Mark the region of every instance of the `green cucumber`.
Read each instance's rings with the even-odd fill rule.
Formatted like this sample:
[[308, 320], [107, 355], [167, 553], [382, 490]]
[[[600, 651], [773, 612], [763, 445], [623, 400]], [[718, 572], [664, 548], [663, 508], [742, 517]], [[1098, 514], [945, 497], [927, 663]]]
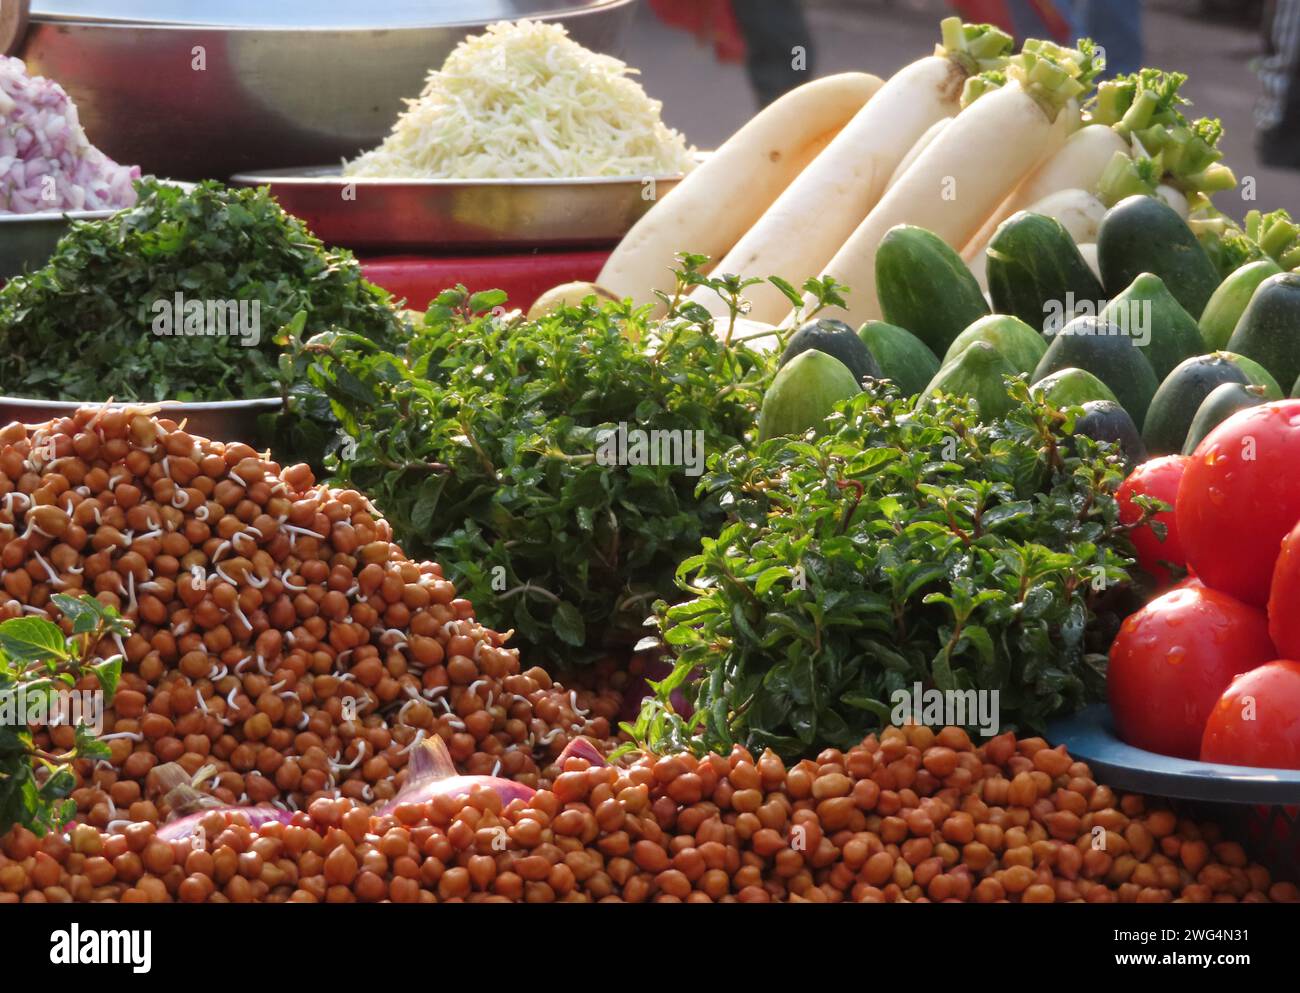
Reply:
[[922, 391], [940, 368], [939, 360], [921, 340], [903, 328], [880, 321], [868, 321], [859, 329], [858, 334], [880, 366], [883, 377], [894, 381], [905, 396], [913, 396]]
[[922, 392], [927, 399], [937, 393], [971, 397], [977, 402], [982, 420], [991, 421], [1005, 416], [1015, 403], [1007, 390], [1002, 377], [1019, 374], [1017, 370], [987, 341], [974, 341], [954, 361], [941, 369]]
[[861, 392], [861, 388], [847, 367], [837, 359], [817, 349], [809, 349], [796, 356], [778, 371], [764, 396], [758, 420], [759, 440], [764, 441], [782, 435], [801, 435], [811, 428], [820, 428], [836, 404]]
[[867, 377], [875, 379], [882, 378], [882, 370], [870, 350], [849, 325], [837, 320], [818, 319], [807, 322], [796, 330], [789, 340], [780, 358], [779, 367], [783, 367], [795, 357], [810, 349], [816, 349], [837, 359], [845, 365], [859, 384]]
[[1284, 271], [1270, 258], [1246, 264], [1236, 270], [1223, 281], [1211, 297], [1200, 320], [1199, 327], [1205, 347], [1210, 350], [1221, 350], [1225, 348], [1255, 291], [1264, 280]]
[[1129, 469], [1147, 460], [1147, 452], [1138, 429], [1126, 411], [1116, 402], [1108, 400], [1094, 400], [1083, 404], [1083, 415], [1075, 419], [1074, 434], [1087, 436], [1097, 441], [1109, 442], [1118, 446], [1121, 455]]
[[1098, 253], [1103, 285], [1110, 296], [1118, 295], [1142, 273], [1149, 272], [1160, 277], [1179, 304], [1195, 319], [1199, 320], [1220, 281], [1218, 270], [1184, 219], [1163, 201], [1151, 196], [1137, 195], [1122, 200], [1108, 211], [1101, 224], [1098, 236]]
[[1253, 294], [1228, 343], [1228, 350], [1254, 360], [1264, 367], [1279, 383], [1291, 383], [1300, 377], [1300, 273], [1283, 272], [1265, 278]]
[[1082, 369], [1071, 367], [1055, 372], [1034, 384], [1034, 389], [1043, 391], [1045, 399], [1056, 408], [1061, 409], [1072, 406], [1079, 406], [1096, 401], [1106, 401], [1119, 404], [1113, 391], [1094, 375]]
[[1230, 382], [1218, 385], [1204, 400], [1197, 411], [1187, 435], [1182, 451], [1183, 455], [1191, 455], [1200, 443], [1212, 430], [1229, 417], [1240, 410], [1266, 403], [1264, 387]]
[[961, 333], [953, 342], [941, 362], [941, 367], [950, 364], [974, 341], [983, 340], [993, 345], [1018, 372], [1031, 373], [1047, 349], [1047, 342], [1038, 331], [1014, 316], [1003, 314], [996, 314], [980, 318]]
[[1183, 362], [1162, 382], [1151, 403], [1143, 429], [1144, 442], [1153, 457], [1181, 452], [1198, 410], [1206, 398], [1221, 384], [1234, 383], [1244, 386], [1253, 385], [1249, 373], [1229, 353], [1218, 352], [1191, 358]]
[[1051, 330], [1060, 329], [1078, 302], [1087, 301], [1095, 310], [1104, 298], [1103, 288], [1064, 226], [1054, 218], [1022, 210], [999, 225], [987, 248], [989, 290], [996, 312], [1015, 316], [1033, 328], [1047, 331], [1049, 322], [1055, 319]]
[[1159, 277], [1150, 273], [1142, 273], [1125, 290], [1110, 301], [1100, 315], [1129, 334], [1137, 345], [1142, 348], [1158, 379], [1162, 380], [1183, 361], [1202, 352], [1201, 335], [1196, 321], [1182, 308]]
[[943, 355], [952, 341], [975, 320], [990, 312], [978, 283], [958, 254], [939, 237], [922, 228], [900, 224], [886, 233], [878, 248], [875, 264], [878, 298], [885, 321], [908, 330], [926, 344], [936, 356]]
[[1033, 374], [1032, 381], [1036, 383], [1061, 370], [1073, 367], [1083, 369], [1093, 374], [1109, 388], [1140, 429], [1143, 425], [1148, 406], [1157, 389], [1158, 382], [1150, 364], [1132, 339], [1113, 324], [1095, 317], [1080, 317], [1071, 322], [1052, 338], [1047, 350]]

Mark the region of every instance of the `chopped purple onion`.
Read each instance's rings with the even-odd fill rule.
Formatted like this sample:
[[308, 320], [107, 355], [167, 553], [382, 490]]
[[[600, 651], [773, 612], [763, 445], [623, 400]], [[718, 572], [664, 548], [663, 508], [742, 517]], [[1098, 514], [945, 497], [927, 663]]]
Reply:
[[79, 122], [76, 107], [60, 85], [41, 76], [30, 77], [22, 60], [0, 56], [0, 214], [79, 210], [117, 209], [134, 205], [137, 197], [132, 182], [140, 177], [139, 166], [121, 167], [89, 142]]

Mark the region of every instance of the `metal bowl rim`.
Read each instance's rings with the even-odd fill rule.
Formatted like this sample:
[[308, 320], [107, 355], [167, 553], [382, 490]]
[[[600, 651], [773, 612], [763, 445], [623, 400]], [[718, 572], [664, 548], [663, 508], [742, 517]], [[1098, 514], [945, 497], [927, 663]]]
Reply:
[[[125, 210], [133, 209], [134, 205], [128, 207], [108, 208], [93, 210], [46, 211], [29, 213], [12, 213], [0, 212], [0, 224], [19, 224], [23, 222], [48, 223], [63, 221], [86, 221], [105, 220]], [[142, 177], [142, 179], [151, 179], [160, 184], [174, 186], [185, 192], [191, 192], [197, 184], [187, 181], [175, 180], [153, 176]]]
[[[61, 29], [72, 28], [117, 29], [162, 31], [208, 31], [266, 33], [354, 33], [404, 31], [423, 31], [462, 28], [484, 27], [496, 21], [482, 18], [424, 24], [382, 25], [259, 25], [172, 21], [140, 21], [128, 19], [97, 18], [92, 16], [51, 14], [31, 12], [29, 31], [42, 24]], [[605, 12], [632, 4], [635, 0], [598, 0], [594, 6], [572, 10], [559, 9], [527, 15], [527, 19], [546, 21], [560, 20], [568, 21]]]
[[217, 412], [247, 410], [272, 410], [282, 408], [283, 402], [282, 397], [272, 397], [217, 401], [182, 401], [172, 400], [150, 401], [69, 401], [0, 396], [0, 408], [7, 406], [25, 406], [54, 413], [88, 407], [104, 407], [114, 409], [159, 407], [178, 412]]
[[0, 213], [0, 224], [17, 224], [25, 222], [38, 223], [47, 223], [61, 221], [104, 220], [119, 212], [122, 208], [110, 208], [112, 209], [55, 211], [46, 211], [30, 213]]
[[336, 166], [309, 166], [305, 167], [244, 172], [232, 175], [229, 182], [257, 186], [281, 184], [299, 187], [313, 186], [408, 187], [433, 190], [467, 187], [476, 188], [508, 187], [513, 188], [535, 188], [640, 184], [648, 180], [658, 183], [676, 183], [684, 179], [687, 173], [647, 176], [461, 178], [347, 177], [340, 175], [309, 175], [310, 171], [340, 168]]

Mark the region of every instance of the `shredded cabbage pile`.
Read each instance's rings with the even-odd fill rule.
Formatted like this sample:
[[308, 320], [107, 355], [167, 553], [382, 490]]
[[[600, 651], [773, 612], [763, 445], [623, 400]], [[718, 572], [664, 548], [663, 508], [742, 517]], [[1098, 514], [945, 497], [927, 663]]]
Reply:
[[692, 154], [681, 134], [665, 126], [660, 115], [662, 104], [649, 98], [640, 84], [628, 77], [635, 71], [620, 60], [588, 50], [570, 38], [562, 25], [522, 21], [492, 23], [484, 34], [467, 38], [449, 55], [441, 70], [431, 71], [420, 97], [411, 101], [382, 145], [344, 164], [344, 176], [403, 178], [536, 178], [671, 175], [688, 170]]
[[133, 205], [137, 197], [132, 182], [140, 177], [140, 168], [120, 166], [89, 142], [80, 124], [76, 107], [61, 86], [47, 78], [29, 76], [22, 60], [0, 55], [0, 213], [30, 213], [51, 211], [116, 209]]

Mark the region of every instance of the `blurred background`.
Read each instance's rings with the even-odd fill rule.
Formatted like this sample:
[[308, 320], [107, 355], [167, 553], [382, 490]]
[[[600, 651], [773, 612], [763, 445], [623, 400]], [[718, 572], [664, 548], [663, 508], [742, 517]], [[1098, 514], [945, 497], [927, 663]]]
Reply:
[[[1300, 0], [885, 0], [642, 0], [627, 42], [625, 60], [640, 69], [647, 92], [664, 102], [664, 119], [699, 147], [714, 147], [750, 118], [758, 104], [792, 82], [843, 71], [866, 70], [885, 78], [932, 47], [938, 39], [938, 20], [956, 12], [971, 20], [996, 20], [1022, 36], [1089, 34], [1106, 46], [1112, 66], [1127, 72], [1140, 64], [1189, 74], [1183, 93], [1192, 100], [1187, 117], [1220, 117], [1226, 129], [1226, 158], [1241, 182], [1237, 193], [1216, 197], [1219, 208], [1239, 217], [1252, 207], [1300, 209], [1300, 60], [1285, 48], [1300, 46]], [[790, 50], [801, 43], [809, 53], [808, 69], [792, 72]], [[1253, 191], [1258, 202], [1232, 202]]]

